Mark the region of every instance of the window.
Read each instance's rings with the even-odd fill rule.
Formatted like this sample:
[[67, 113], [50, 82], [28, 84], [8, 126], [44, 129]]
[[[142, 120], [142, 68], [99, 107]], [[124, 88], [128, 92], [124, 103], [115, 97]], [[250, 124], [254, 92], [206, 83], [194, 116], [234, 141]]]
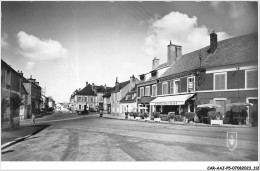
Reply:
[[162, 94], [168, 94], [168, 86], [167, 88], [168, 84], [167, 82], [166, 82], [162, 84]]
[[157, 85], [152, 85], [152, 96], [157, 96]]
[[146, 86], [145, 89], [145, 96], [150, 96], [150, 86]]
[[226, 73], [216, 73], [218, 74], [214, 74], [214, 90], [225, 90], [226, 88]]
[[144, 87], [141, 87], [140, 90], [140, 97], [144, 96]]
[[82, 97], [78, 97], [77, 101], [80, 102], [82, 101]]
[[222, 115], [226, 113], [226, 103], [227, 99], [225, 98], [216, 98], [212, 99], [216, 102], [214, 103], [217, 104], [221, 106], [221, 108], [216, 108], [216, 112], [220, 112]]
[[170, 81], [170, 94], [173, 94], [174, 92], [174, 81]]
[[188, 92], [193, 92], [194, 90], [194, 77], [190, 77], [187, 79], [188, 83], [187, 84]]
[[81, 109], [81, 105], [79, 105], [79, 109]]
[[174, 94], [181, 92], [180, 91], [179, 87], [180, 81], [181, 80], [175, 80], [174, 83]]
[[90, 97], [90, 102], [93, 102], [94, 101], [93, 97]]
[[140, 80], [143, 81], [145, 80], [145, 75], [140, 75]]
[[246, 76], [246, 86], [244, 87], [249, 88], [257, 88], [258, 86], [258, 75], [257, 70], [248, 70], [244, 73], [246, 74], [245, 78]]
[[9, 87], [10, 89], [11, 81], [11, 71], [7, 71], [6, 84], [8, 89]]
[[85, 97], [85, 102], [87, 102], [87, 97]]

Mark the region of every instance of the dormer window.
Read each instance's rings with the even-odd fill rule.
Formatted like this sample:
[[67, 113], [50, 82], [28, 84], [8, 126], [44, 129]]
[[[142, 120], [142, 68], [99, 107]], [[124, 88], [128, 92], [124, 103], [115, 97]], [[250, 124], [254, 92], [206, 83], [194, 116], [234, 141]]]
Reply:
[[140, 75], [140, 80], [143, 81], [145, 80], [145, 75]]
[[154, 77], [158, 76], [157, 75], [157, 70], [155, 70], [151, 72], [151, 76]]

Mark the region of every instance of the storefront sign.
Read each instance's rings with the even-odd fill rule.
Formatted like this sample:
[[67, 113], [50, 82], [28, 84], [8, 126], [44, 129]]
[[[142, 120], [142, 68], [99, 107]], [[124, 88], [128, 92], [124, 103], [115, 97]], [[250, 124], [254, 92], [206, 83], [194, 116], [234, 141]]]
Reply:
[[155, 102], [154, 105], [184, 105], [184, 102], [170, 101], [168, 102]]

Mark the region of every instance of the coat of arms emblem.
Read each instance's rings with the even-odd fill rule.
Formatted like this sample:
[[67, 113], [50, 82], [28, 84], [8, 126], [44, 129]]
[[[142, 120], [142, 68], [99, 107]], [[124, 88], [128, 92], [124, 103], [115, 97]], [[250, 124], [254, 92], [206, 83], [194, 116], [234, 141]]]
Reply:
[[237, 132], [227, 132], [227, 147], [228, 147], [230, 151], [234, 151], [237, 146]]

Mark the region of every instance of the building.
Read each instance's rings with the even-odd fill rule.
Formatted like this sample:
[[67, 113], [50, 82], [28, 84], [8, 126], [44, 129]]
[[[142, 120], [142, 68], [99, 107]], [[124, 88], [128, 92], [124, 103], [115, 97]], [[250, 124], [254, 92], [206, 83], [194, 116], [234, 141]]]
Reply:
[[[155, 106], [150, 105], [150, 102], [156, 98], [158, 93], [157, 93], [160, 89], [160, 87], [158, 89], [158, 86], [157, 81], [166, 70], [175, 63], [177, 59], [181, 56], [181, 51], [182, 47], [177, 45], [173, 45], [170, 41], [170, 43], [167, 47], [167, 62], [164, 63], [159, 65], [159, 59], [155, 58], [153, 59], [152, 64], [152, 70], [149, 72], [140, 75], [140, 82], [137, 86], [137, 90], [138, 94], [137, 101], [138, 107], [146, 107], [146, 112], [149, 112], [150, 116], [152, 111], [156, 110], [152, 108]], [[138, 111], [140, 112], [144, 111], [142, 110], [143, 111]]]
[[257, 38], [257, 34], [246, 35], [224, 40], [219, 42], [217, 40], [217, 34], [213, 32], [210, 35], [210, 45], [201, 49], [195, 51], [178, 57], [174, 64], [168, 69], [157, 79], [157, 95], [155, 99], [151, 101], [150, 105], [154, 107], [155, 110], [166, 114], [169, 112], [173, 111], [179, 114], [182, 112], [194, 112], [197, 105], [202, 104], [212, 103], [221, 105], [221, 108], [217, 108], [217, 112], [219, 112], [224, 116], [230, 108], [226, 107], [230, 104], [238, 102], [250, 103], [254, 104], [248, 111], [247, 123], [250, 123], [250, 114], [257, 109], [258, 103], [258, 90], [257, 86], [258, 76], [257, 78], [258, 66], [257, 64], [258, 60], [257, 51], [258, 45]]
[[29, 79], [25, 80], [23, 84], [25, 88], [28, 93], [28, 113], [27, 118], [31, 118], [32, 114], [39, 114], [40, 112], [43, 100], [41, 96], [41, 87], [39, 86], [39, 82], [36, 82], [36, 79], [33, 79], [32, 76], [32, 74]]
[[120, 101], [120, 102], [122, 109], [122, 113], [129, 112], [134, 112], [137, 108], [137, 86], [135, 86], [131, 91], [127, 92], [127, 93]]
[[[22, 117], [26, 116], [27, 112], [26, 103], [27, 105], [28, 96], [27, 98], [28, 93], [23, 85], [23, 75], [18, 72], [17, 72], [9, 65], [5, 62], [6, 61], [1, 60], [1, 123], [3, 130], [4, 128], [13, 127], [19, 127], [20, 115], [22, 115]], [[13, 100], [14, 105], [10, 106], [10, 101], [12, 101]]]
[[81, 89], [74, 91], [71, 97], [70, 101], [71, 105], [75, 107], [77, 111], [79, 111], [88, 110], [88, 109], [97, 111], [104, 108], [104, 102], [103, 95], [111, 88], [106, 86], [98, 86], [93, 83], [92, 85], [87, 83], [86, 81], [86, 85], [81, 91]]
[[123, 113], [123, 108], [120, 103], [120, 100], [130, 91], [134, 88], [139, 81], [139, 80], [132, 75], [129, 81], [127, 81], [119, 83], [116, 77], [116, 80], [115, 85], [112, 91], [111, 92], [110, 100], [111, 104], [111, 112], [114, 113]]

